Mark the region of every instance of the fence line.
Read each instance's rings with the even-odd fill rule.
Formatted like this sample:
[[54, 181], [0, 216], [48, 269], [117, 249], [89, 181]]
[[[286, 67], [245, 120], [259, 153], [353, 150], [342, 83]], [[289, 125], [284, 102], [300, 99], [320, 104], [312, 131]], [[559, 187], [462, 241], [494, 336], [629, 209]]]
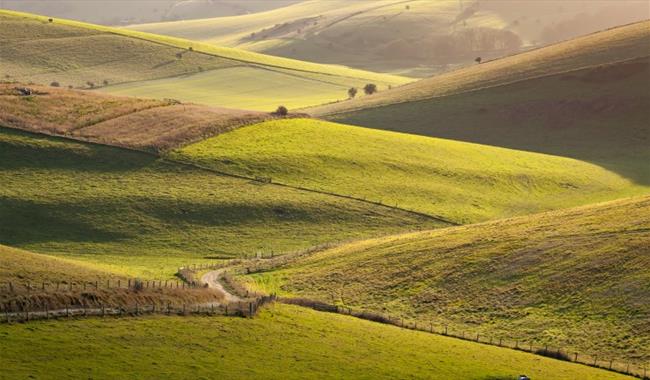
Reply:
[[293, 298], [277, 297], [277, 302], [305, 307], [320, 311], [347, 315], [366, 320], [418, 331], [489, 345], [512, 349], [597, 368], [645, 379], [650, 379], [647, 366], [635, 364], [631, 362], [623, 362], [605, 359], [600, 356], [587, 355], [547, 345], [541, 345], [521, 340], [505, 339], [501, 337], [486, 336], [479, 333], [470, 333], [464, 330], [451, 330], [448, 326], [437, 323], [408, 320], [401, 317], [389, 316], [379, 313], [337, 305], [329, 304], [325, 302], [303, 298]]
[[242, 301], [226, 303], [182, 304], [180, 305], [169, 302], [165, 304], [153, 303], [141, 304], [137, 302], [130, 305], [119, 306], [102, 304], [98, 307], [89, 307], [68, 305], [64, 308], [50, 310], [47, 306], [41, 307], [32, 307], [19, 311], [11, 311], [5, 306], [0, 311], [0, 322], [8, 323], [19, 322], [26, 322], [38, 320], [96, 316], [135, 316], [147, 314], [184, 315], [220, 315], [246, 317], [251, 318], [256, 315], [261, 307], [276, 300], [275, 294], [268, 296], [262, 296]]

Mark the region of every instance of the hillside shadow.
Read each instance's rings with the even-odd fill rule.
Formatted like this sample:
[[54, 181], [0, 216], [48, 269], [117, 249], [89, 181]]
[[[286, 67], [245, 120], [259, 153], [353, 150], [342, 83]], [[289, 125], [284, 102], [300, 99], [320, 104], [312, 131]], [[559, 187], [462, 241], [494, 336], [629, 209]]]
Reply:
[[10, 245], [18, 245], [31, 243], [62, 242], [95, 243], [110, 242], [131, 237], [132, 235], [104, 229], [83, 221], [85, 217], [91, 216], [89, 212], [81, 207], [74, 204], [54, 204], [4, 197], [0, 197], [0, 243]]
[[[88, 172], [122, 172], [136, 170], [153, 165], [157, 161], [156, 157], [141, 153], [118, 148], [102, 146], [68, 140], [57, 137], [51, 137], [0, 127], [0, 168], [7, 170], [40, 169], [65, 169]], [[13, 135], [17, 139], [12, 139]]]

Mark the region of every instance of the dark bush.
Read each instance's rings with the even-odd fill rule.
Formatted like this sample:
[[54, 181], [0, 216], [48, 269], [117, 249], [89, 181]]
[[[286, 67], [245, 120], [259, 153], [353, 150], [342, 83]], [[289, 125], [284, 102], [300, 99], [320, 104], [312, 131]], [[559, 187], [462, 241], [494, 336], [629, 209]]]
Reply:
[[371, 95], [377, 92], [377, 87], [375, 84], [371, 83], [364, 85], [364, 93], [367, 95]]
[[193, 51], [193, 47], [190, 46], [188, 49], [189, 51]]
[[50, 83], [50, 86], [53, 87], [60, 87], [60, 86], [59, 82], [55, 81], [54, 81]]
[[108, 80], [104, 80], [103, 83], [104, 86], [106, 86], [110, 83], [109, 82]]
[[88, 81], [86, 83], [89, 88], [94, 88], [95, 86], [94, 82]]
[[48, 22], [52, 23], [54, 21], [52, 20], [54, 19], [50, 18], [49, 17]]
[[569, 361], [571, 361], [569, 355], [559, 350], [553, 351], [554, 350], [549, 350], [546, 348], [542, 348], [544, 349], [539, 349], [534, 352], [538, 355], [539, 355], [548, 357], [560, 360]]
[[288, 109], [284, 106], [280, 105], [274, 113], [275, 114], [279, 116], [286, 116], [288, 113]]
[[476, 61], [479, 65], [482, 61], [482, 58], [481, 57], [477, 57], [476, 59], [475, 57], [475, 63]]
[[348, 90], [348, 94], [349, 98], [354, 98], [356, 95], [358, 91], [355, 87], [353, 87]]

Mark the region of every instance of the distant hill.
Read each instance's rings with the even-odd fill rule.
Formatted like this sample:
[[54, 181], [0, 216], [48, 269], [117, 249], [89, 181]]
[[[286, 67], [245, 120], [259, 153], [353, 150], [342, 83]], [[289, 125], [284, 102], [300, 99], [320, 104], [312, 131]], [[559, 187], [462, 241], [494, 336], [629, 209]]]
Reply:
[[650, 361], [650, 200], [647, 196], [577, 208], [436, 231], [400, 235], [353, 243], [322, 251], [280, 270], [258, 274], [250, 280], [267, 290], [314, 298], [419, 320], [425, 324], [448, 325], [450, 329], [494, 338], [507, 337], [541, 345], [546, 344], [568, 350], [615, 357], [641, 364]]
[[354, 86], [358, 87], [370, 82], [375, 83], [382, 89], [409, 82], [407, 78], [352, 69], [340, 66], [324, 65], [269, 56], [231, 48], [224, 48], [192, 41], [149, 34], [55, 18], [50, 22], [48, 17], [0, 10], [0, 55], [4, 58], [0, 62], [0, 79], [6, 81], [33, 82], [39, 84], [88, 89], [93, 89], [120, 94], [163, 99], [170, 98], [216, 106], [273, 111], [281, 104], [291, 109], [330, 102], [347, 98], [347, 89]]
[[514, 2], [505, 0], [475, 1], [389, 0], [374, 1], [362, 0], [315, 0], [250, 15], [155, 23], [127, 26], [131, 29], [199, 40], [215, 44], [241, 48], [286, 57], [318, 62], [341, 64], [376, 71], [391, 72], [420, 77], [470, 64], [480, 55], [485, 61], [533, 47], [538, 47], [607, 28], [647, 19], [650, 12], [650, 5], [642, 1], [594, 2], [571, 2], [555, 0]]
[[3, 0], [0, 4], [0, 8], [66, 18], [107, 25], [114, 25], [199, 18], [229, 16], [253, 13], [285, 6], [295, 3], [300, 0], [248, 0], [244, 1], [236, 0], [132, 0], [126, 1], [118, 0], [86, 1], [64, 0]]

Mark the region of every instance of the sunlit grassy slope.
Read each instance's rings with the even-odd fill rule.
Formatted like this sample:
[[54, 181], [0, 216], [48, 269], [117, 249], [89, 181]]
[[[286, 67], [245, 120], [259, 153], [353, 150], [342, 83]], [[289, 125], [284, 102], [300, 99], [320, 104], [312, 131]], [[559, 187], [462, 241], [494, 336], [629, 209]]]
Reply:
[[[319, 107], [309, 111], [315, 115], [330, 115], [340, 113], [353, 113], [358, 110], [429, 99], [449, 95], [501, 85], [538, 77], [562, 73], [573, 70], [642, 57], [647, 57], [650, 46], [650, 21], [645, 21], [600, 32], [541, 48], [438, 75], [371, 96]], [[428, 123], [433, 123], [437, 121], [430, 116], [420, 118]], [[531, 87], [531, 93], [537, 91], [537, 87]]]
[[[24, 13], [0, 10], [0, 53], [4, 59], [0, 63], [0, 70], [6, 79], [47, 84], [57, 81], [61, 86], [98, 87], [110, 93], [115, 83], [130, 83], [129, 89], [143, 96], [172, 97], [189, 101], [206, 100], [205, 94], [201, 97], [195, 97], [182, 90], [198, 80], [193, 76], [205, 72], [212, 72], [235, 67], [240, 70], [228, 70], [215, 76], [224, 81], [228, 81], [230, 85], [216, 85], [211, 88], [211, 96], [220, 101], [209, 100], [210, 105], [236, 106], [238, 97], [253, 93], [264, 101], [260, 104], [253, 103], [250, 108], [272, 111], [268, 104], [272, 99], [274, 106], [282, 104], [287, 93], [292, 93], [287, 100], [292, 107], [303, 107], [347, 98], [347, 88], [372, 82], [383, 88], [408, 82], [406, 78], [330, 65], [324, 65], [270, 56], [182, 39], [59, 19], [49, 22], [47, 17]], [[134, 82], [143, 83], [144, 89], [156, 84], [146, 81], [172, 77], [176, 78], [168, 93], [134, 91]], [[259, 79], [258, 85], [249, 81], [240, 88], [237, 84], [242, 71]], [[115, 91], [128, 93], [125, 88], [119, 87]], [[320, 89], [324, 94], [319, 97], [313, 97]], [[225, 94], [234, 98], [232, 104]], [[305, 99], [301, 102], [295, 101], [301, 96]], [[307, 81], [313, 86], [306, 86]]]
[[313, 79], [308, 76], [288, 78], [286, 73], [281, 71], [264, 71], [251, 66], [238, 66], [217, 70], [213, 70], [186, 77], [174, 77], [141, 82], [127, 83], [105, 88], [107, 93], [143, 97], [165, 98], [171, 95], [175, 98], [191, 102], [215, 106], [223, 105], [250, 110], [273, 111], [280, 105], [293, 109], [299, 108], [307, 104], [322, 104], [337, 99], [345, 99], [348, 86], [364, 86], [357, 80], [341, 80], [333, 82], [326, 77], [325, 80]]
[[196, 163], [226, 172], [250, 176], [267, 176], [278, 182], [376, 201], [438, 216], [460, 223], [472, 222], [571, 206], [633, 194], [650, 192], [650, 187], [638, 185], [599, 166], [576, 160], [480, 145], [355, 127], [310, 119], [287, 119], [267, 122], [246, 127], [170, 152], [171, 157]]
[[99, 270], [86, 263], [62, 258], [33, 253], [23, 250], [0, 245], [0, 282], [12, 282], [16, 284], [21, 284], [30, 283], [37, 284], [43, 281], [51, 282], [62, 281], [95, 281], [107, 279], [116, 278], [114, 274]]
[[35, 135], [8, 129], [0, 130], [0, 243], [44, 253], [75, 258], [96, 264], [100, 267], [135, 276], [171, 276], [179, 265], [189, 262], [205, 262], [211, 258], [234, 257], [261, 251], [280, 253], [308, 247], [319, 243], [435, 226], [432, 221], [409, 214], [361, 202], [225, 177], [186, 166], [168, 163], [147, 154]]
[[280, 270], [256, 275], [254, 281], [265, 290], [302, 295], [404, 317], [448, 325], [454, 330], [494, 337], [508, 337], [538, 344], [548, 344], [604, 357], [611, 356], [646, 364], [650, 358], [650, 200], [647, 196], [571, 209], [435, 231], [400, 235], [353, 243], [320, 252]]
[[308, 378], [331, 379], [351, 378], [360, 379], [391, 379], [400, 378], [423, 379], [514, 379], [523, 372], [532, 378], [566, 380], [579, 379], [626, 379], [622, 375], [515, 351], [476, 344], [369, 322], [334, 314], [327, 314], [290, 306], [277, 305], [262, 311], [260, 316], [253, 319], [221, 317], [152, 317], [133, 319], [87, 319], [65, 322], [40, 322], [0, 326], [0, 347], [3, 353], [3, 375], [12, 378], [22, 378], [29, 374], [40, 379], [61, 378], [62, 373], [71, 378], [115, 379], [120, 378], [144, 379], [213, 378], [244, 379], [256, 378], [275, 379], [304, 379]]

